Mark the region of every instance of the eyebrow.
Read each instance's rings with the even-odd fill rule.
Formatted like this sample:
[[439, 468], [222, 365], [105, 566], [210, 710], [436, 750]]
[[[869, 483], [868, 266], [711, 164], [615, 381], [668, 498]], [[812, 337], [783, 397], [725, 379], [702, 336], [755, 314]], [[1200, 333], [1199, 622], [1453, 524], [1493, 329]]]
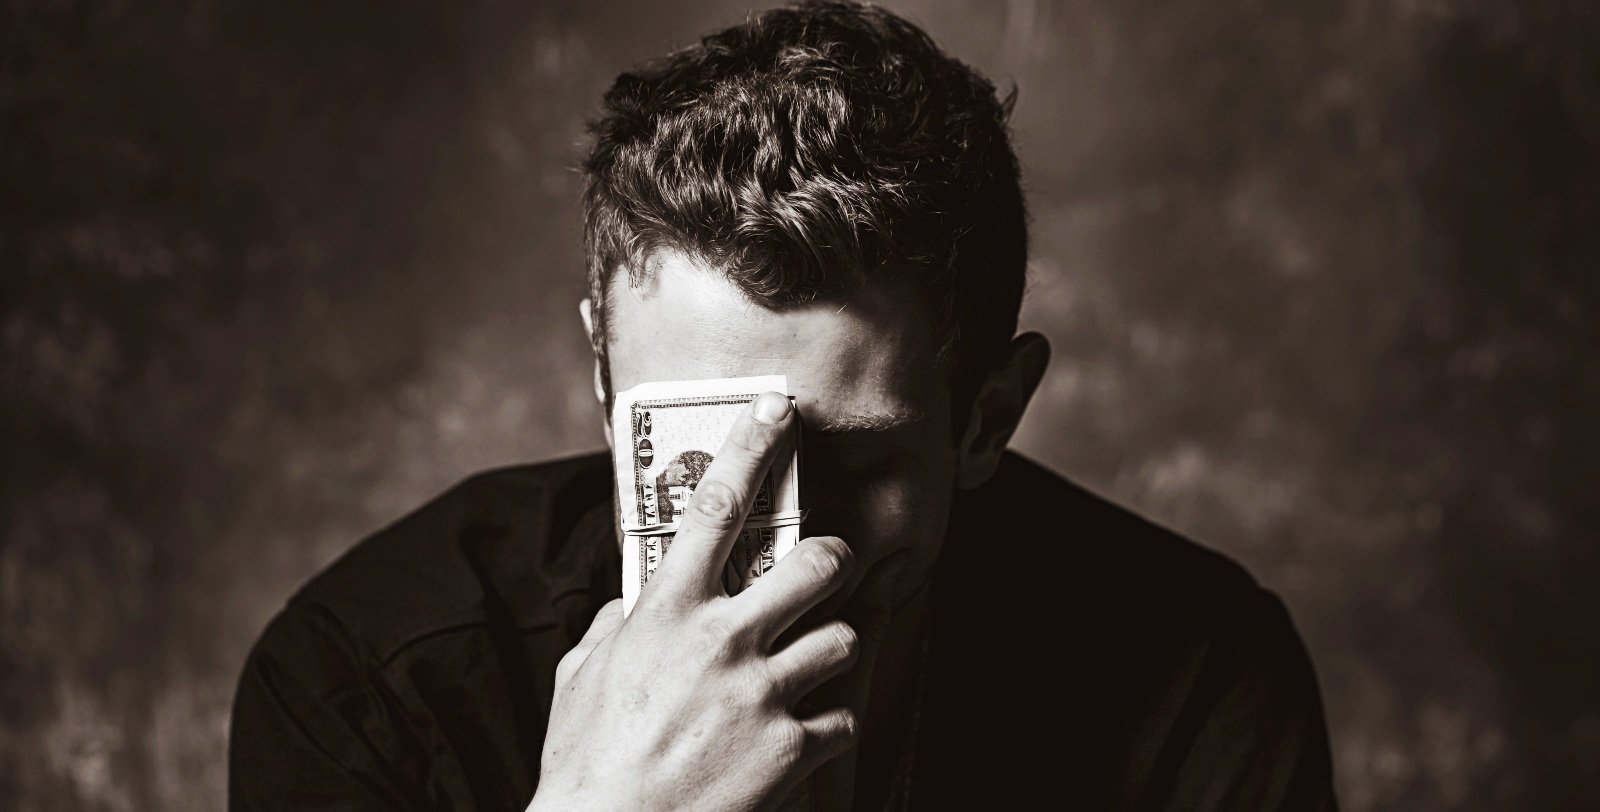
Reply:
[[867, 413], [825, 417], [814, 422], [808, 421], [804, 423], [804, 431], [808, 434], [834, 435], [867, 432], [884, 432], [921, 422], [927, 418], [919, 412], [910, 410], [889, 412]]

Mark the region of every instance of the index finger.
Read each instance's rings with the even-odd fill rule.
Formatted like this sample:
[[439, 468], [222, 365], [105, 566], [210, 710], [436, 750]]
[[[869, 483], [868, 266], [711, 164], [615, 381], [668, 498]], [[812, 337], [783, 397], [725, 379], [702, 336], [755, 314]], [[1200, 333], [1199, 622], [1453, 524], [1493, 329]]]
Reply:
[[738, 418], [696, 487], [681, 519], [670, 549], [651, 580], [659, 589], [698, 601], [721, 593], [723, 568], [765, 475], [783, 446], [794, 421], [793, 410], [787, 397], [775, 392], [762, 392]]

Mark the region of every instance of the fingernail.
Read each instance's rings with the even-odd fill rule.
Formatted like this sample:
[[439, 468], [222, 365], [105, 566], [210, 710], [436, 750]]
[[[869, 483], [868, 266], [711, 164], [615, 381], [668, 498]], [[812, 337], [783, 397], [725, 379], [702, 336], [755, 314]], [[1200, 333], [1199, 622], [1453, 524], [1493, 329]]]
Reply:
[[756, 420], [768, 424], [775, 424], [781, 421], [789, 414], [790, 404], [787, 398], [771, 392], [761, 394], [753, 404], [753, 415]]

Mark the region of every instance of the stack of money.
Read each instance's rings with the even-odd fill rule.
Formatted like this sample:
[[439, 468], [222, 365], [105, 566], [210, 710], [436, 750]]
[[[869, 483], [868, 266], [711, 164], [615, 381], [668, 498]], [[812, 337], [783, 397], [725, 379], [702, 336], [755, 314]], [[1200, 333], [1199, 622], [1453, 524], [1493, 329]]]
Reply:
[[[737, 418], [758, 395], [769, 390], [788, 395], [784, 375], [645, 383], [618, 394], [611, 415], [623, 545], [623, 613], [630, 613], [642, 589], [669, 550], [688, 501]], [[798, 544], [800, 537], [798, 443], [788, 455], [775, 462], [761, 482], [741, 533], [733, 548], [723, 577], [730, 596], [743, 590]]]

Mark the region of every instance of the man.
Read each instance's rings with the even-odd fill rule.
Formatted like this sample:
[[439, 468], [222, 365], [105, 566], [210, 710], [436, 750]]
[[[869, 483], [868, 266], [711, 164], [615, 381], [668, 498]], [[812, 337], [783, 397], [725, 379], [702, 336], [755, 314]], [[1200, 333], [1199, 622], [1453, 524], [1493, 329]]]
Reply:
[[[753, 809], [808, 802], [820, 810], [1045, 805], [1080, 808], [1327, 809], [1333, 806], [1325, 729], [1312, 670], [1282, 605], [1233, 563], [1107, 504], [1004, 449], [1049, 361], [1043, 337], [1015, 334], [1026, 260], [1025, 209], [1002, 103], [987, 80], [941, 52], [920, 30], [886, 11], [846, 4], [816, 4], [770, 12], [619, 78], [606, 97], [585, 171], [590, 298], [581, 309], [596, 352], [596, 393], [608, 406], [613, 394], [642, 382], [784, 373], [796, 400], [765, 393], [750, 406], [699, 481], [670, 552], [625, 621], [618, 606], [620, 562], [609, 456], [588, 457], [479, 475], [355, 548], [293, 598], [253, 650], [236, 699], [230, 764], [234, 808]], [[718, 577], [760, 476], [803, 426], [805, 541], [743, 594], [727, 596]]]

